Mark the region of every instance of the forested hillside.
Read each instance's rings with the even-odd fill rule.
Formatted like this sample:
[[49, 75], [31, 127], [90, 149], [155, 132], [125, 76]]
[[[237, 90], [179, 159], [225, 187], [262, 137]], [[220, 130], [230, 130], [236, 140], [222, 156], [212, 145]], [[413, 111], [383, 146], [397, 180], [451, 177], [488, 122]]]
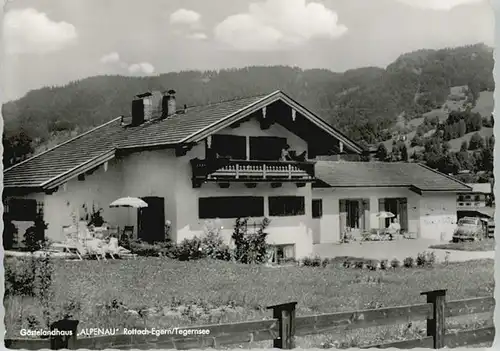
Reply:
[[280, 89], [317, 113], [334, 126], [341, 129], [354, 139], [373, 144], [390, 138], [392, 128], [400, 117], [408, 120], [421, 117], [425, 113], [443, 105], [452, 86], [467, 86], [473, 102], [477, 99], [480, 91], [494, 90], [492, 49], [482, 44], [442, 50], [422, 50], [402, 55], [385, 69], [373, 67], [367, 67], [336, 73], [321, 69], [305, 70], [285, 66], [255, 67], [204, 72], [192, 71], [164, 74], [152, 77], [97, 76], [74, 82], [62, 87], [48, 87], [30, 92], [21, 99], [4, 104], [2, 110], [5, 123], [4, 145], [5, 149], [4, 165], [8, 166], [24, 158], [41, 145], [67, 138], [71, 134], [86, 130], [121, 115], [129, 115], [133, 96], [144, 91], [175, 89], [180, 104], [196, 105], [228, 99], [265, 93]]

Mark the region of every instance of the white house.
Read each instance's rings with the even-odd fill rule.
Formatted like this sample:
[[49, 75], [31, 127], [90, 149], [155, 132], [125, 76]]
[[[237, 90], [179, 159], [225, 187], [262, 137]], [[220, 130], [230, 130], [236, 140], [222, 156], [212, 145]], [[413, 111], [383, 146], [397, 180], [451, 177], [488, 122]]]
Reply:
[[[64, 240], [63, 228], [93, 208], [100, 209], [105, 220], [120, 226], [133, 225], [135, 236], [148, 241], [164, 240], [164, 221], [171, 221], [173, 240], [177, 242], [203, 233], [204, 221], [220, 217], [224, 237], [229, 240], [236, 217], [248, 217], [257, 222], [266, 217], [271, 218], [268, 241], [299, 257], [311, 255], [314, 243], [338, 242], [343, 228], [368, 229], [386, 225], [373, 217], [380, 209], [389, 210], [398, 215], [404, 228], [423, 237], [438, 236], [443, 232], [451, 235], [451, 227], [456, 219], [456, 193], [471, 190], [466, 185], [418, 164], [398, 164], [321, 161], [324, 156], [338, 160], [363, 153], [360, 146], [281, 91], [262, 96], [244, 98], [202, 106], [176, 108], [174, 90], [162, 95], [156, 92], [139, 95], [132, 101], [132, 118], [120, 117], [5, 170], [3, 200], [9, 215], [22, 233], [41, 210], [48, 225], [47, 236], [54, 240]], [[110, 209], [108, 205], [114, 200], [126, 196], [141, 197], [149, 206], [139, 211]], [[282, 151], [288, 145], [293, 160], [281, 161]]]

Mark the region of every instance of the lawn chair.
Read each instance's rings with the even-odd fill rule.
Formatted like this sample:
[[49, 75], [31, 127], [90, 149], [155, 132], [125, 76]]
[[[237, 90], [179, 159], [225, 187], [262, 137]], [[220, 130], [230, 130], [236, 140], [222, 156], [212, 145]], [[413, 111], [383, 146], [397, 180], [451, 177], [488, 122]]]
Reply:
[[118, 239], [114, 237], [110, 237], [109, 240], [109, 242], [106, 248], [106, 253], [110, 255], [112, 259], [115, 259], [114, 255], [119, 256], [119, 251]]
[[85, 246], [87, 250], [87, 254], [90, 255], [95, 255], [98, 261], [102, 257], [105, 261], [106, 259], [106, 245], [103, 240], [95, 238], [92, 238], [94, 239], [87, 240]]

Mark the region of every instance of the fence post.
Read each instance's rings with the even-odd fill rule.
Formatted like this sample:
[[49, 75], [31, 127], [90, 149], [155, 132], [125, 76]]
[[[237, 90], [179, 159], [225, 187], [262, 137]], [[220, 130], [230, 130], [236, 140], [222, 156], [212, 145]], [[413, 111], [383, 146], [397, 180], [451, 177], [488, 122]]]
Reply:
[[427, 303], [432, 303], [433, 307], [433, 312], [432, 319], [427, 319], [427, 335], [433, 337], [433, 349], [439, 349], [445, 347], [445, 334], [446, 330], [445, 325], [445, 308], [446, 290], [433, 290], [435, 291], [424, 292], [420, 295], [426, 295], [427, 299]]
[[297, 302], [292, 302], [266, 307], [273, 310], [273, 318], [278, 319], [279, 327], [279, 337], [273, 340], [273, 347], [283, 349], [291, 349], [295, 348], [295, 311]]
[[70, 335], [50, 335], [50, 347], [52, 350], [67, 349], [78, 349], [76, 344], [77, 338], [77, 327], [80, 321], [76, 320], [62, 319], [51, 324], [50, 327], [51, 332], [56, 330], [70, 332]]

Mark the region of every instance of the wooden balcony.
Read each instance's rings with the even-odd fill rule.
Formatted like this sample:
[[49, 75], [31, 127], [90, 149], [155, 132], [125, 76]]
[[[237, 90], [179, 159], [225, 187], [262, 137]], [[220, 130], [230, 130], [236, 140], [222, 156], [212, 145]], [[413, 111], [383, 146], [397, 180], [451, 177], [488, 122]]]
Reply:
[[238, 160], [223, 159], [207, 160], [193, 159], [191, 161], [193, 176], [193, 186], [198, 187], [205, 182], [216, 182], [220, 183], [241, 182], [252, 184], [266, 182], [273, 183], [278, 185], [284, 182], [293, 182], [301, 184], [315, 181], [314, 162], [276, 161]]

